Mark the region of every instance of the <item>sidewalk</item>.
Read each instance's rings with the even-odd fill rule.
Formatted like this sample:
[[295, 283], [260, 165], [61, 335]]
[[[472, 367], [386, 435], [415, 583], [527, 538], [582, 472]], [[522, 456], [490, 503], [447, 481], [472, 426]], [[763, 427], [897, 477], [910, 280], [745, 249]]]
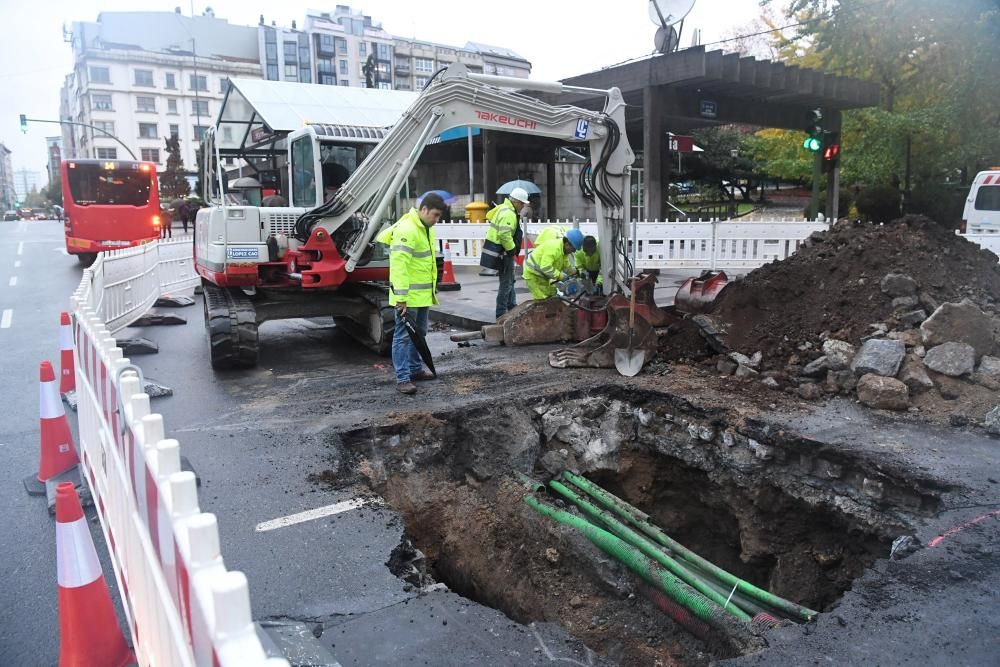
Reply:
[[[495, 305], [499, 279], [495, 276], [479, 276], [479, 266], [455, 266], [456, 279], [461, 285], [461, 291], [439, 292], [440, 304], [431, 310], [430, 318], [457, 327], [472, 330], [495, 322]], [[698, 270], [684, 270], [682, 271], [665, 271], [660, 273], [655, 294], [657, 304], [662, 307], [672, 305], [677, 289], [687, 277], [699, 274]], [[530, 293], [522, 278], [518, 269], [518, 276], [515, 286], [518, 303], [530, 300]]]

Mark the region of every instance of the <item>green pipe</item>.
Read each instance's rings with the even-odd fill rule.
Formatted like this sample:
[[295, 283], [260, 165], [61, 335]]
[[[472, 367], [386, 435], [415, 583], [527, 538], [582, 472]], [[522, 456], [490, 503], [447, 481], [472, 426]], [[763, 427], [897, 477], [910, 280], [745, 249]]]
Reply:
[[519, 483], [533, 493], [545, 490], [545, 485], [539, 481], [535, 480], [524, 473], [515, 469], [512, 473]]
[[732, 604], [725, 596], [720, 594], [697, 576], [683, 567], [652, 542], [617, 520], [608, 513], [601, 510], [559, 482], [554, 480], [550, 482], [550, 487], [560, 495], [572, 502], [586, 515], [605, 527], [608, 531], [636, 548], [647, 557], [653, 559], [673, 574], [703, 595], [740, 620], [751, 621], [751, 616]]
[[739, 621], [643, 554], [636, 548], [610, 533], [571, 513], [546, 505], [530, 494], [523, 498], [524, 502], [541, 514], [579, 531], [604, 552], [624, 564], [649, 584], [657, 587], [702, 620], [731, 639], [746, 646], [750, 640], [750, 627], [748, 623]]
[[595, 499], [601, 505], [630, 522], [644, 533], [660, 544], [667, 547], [676, 553], [679, 558], [696, 565], [712, 575], [724, 584], [736, 587], [738, 591], [767, 605], [794, 619], [812, 621], [818, 613], [805, 607], [775, 595], [735, 576], [701, 557], [674, 540], [652, 523], [649, 516], [626, 502], [587, 480], [568, 471], [563, 471], [563, 477]]

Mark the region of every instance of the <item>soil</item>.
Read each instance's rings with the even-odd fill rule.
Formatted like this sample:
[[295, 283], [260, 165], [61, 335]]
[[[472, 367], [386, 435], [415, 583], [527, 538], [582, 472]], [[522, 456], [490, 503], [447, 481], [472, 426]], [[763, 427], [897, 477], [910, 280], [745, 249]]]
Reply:
[[743, 279], [729, 284], [718, 297], [711, 316], [726, 328], [726, 342], [734, 350], [750, 354], [764, 352], [763, 369], [780, 369], [804, 342], [819, 347], [821, 334], [856, 344], [872, 331], [869, 325], [880, 322], [892, 323], [892, 299], [881, 291], [880, 282], [887, 273], [904, 273], [917, 281], [919, 290], [941, 303], [969, 298], [986, 311], [995, 313], [1000, 302], [1000, 268], [996, 256], [923, 216], [908, 216], [886, 225], [840, 223], [829, 232], [818, 236], [788, 259], [758, 268]]

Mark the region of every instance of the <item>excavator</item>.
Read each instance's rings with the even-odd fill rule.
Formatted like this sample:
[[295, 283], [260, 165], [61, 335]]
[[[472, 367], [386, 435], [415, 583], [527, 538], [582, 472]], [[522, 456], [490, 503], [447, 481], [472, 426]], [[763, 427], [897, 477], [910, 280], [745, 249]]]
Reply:
[[[610, 296], [586, 305], [564, 301], [508, 316], [506, 322], [531, 334], [526, 338], [552, 340], [552, 317], [575, 322], [575, 333], [563, 340], [583, 340], [577, 347], [549, 359], [556, 366], [609, 366], [606, 352], [622, 342], [630, 304], [624, 296], [634, 269], [630, 256], [627, 195], [633, 154], [625, 134], [625, 104], [619, 89], [602, 90], [474, 73], [458, 62], [438, 71], [390, 130], [371, 130], [379, 139], [343, 183], [328, 183], [327, 157], [346, 133], [321, 123], [309, 124], [287, 135], [286, 158], [289, 202], [266, 207], [225, 181], [214, 132], [210, 129], [203, 150], [216, 159], [203, 159], [206, 192], [218, 193], [215, 204], [198, 211], [195, 233], [195, 265], [203, 280], [205, 311], [212, 365], [217, 369], [251, 367], [258, 362], [258, 325], [267, 320], [333, 315], [337, 325], [373, 349], [385, 353], [392, 342], [393, 312], [387, 301], [388, 261], [386, 249], [372, 239], [389, 222], [401, 187], [430, 140], [450, 128], [473, 127], [519, 133], [588, 145], [591, 163], [580, 180], [584, 195], [595, 200], [604, 288]], [[639, 345], [655, 346], [654, 328], [665, 318], [652, 301], [652, 287], [648, 280], [638, 286], [633, 329]], [[604, 96], [602, 111], [550, 105], [519, 91], [558, 93], [583, 91]], [[579, 312], [587, 313], [585, 322], [579, 322]]]

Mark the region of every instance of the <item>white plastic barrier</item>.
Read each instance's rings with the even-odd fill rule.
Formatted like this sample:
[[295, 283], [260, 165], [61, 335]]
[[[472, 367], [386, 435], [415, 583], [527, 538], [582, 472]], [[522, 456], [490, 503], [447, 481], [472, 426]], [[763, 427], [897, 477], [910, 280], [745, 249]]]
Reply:
[[156, 241], [129, 248], [101, 253], [92, 268], [95, 302], [93, 306], [112, 334], [129, 325], [146, 313], [161, 294], [196, 286], [201, 281], [193, 266], [193, 247], [190, 239], [180, 239], [175, 241]]
[[[712, 221], [700, 222], [637, 222], [638, 252], [638, 269], [666, 269], [705, 268], [725, 270], [751, 270], [777, 259], [784, 259], [794, 253], [802, 242], [815, 232], [828, 230], [828, 223], [804, 221]], [[441, 247], [448, 241], [453, 263], [457, 265], [477, 265], [488, 224], [460, 222], [456, 223], [440, 223], [434, 227], [436, 238]], [[529, 222], [526, 227], [526, 235], [532, 239], [544, 228], [553, 226], [572, 227], [573, 221]], [[597, 224], [590, 221], [577, 223], [584, 234], [597, 236]]]
[[[266, 657], [252, 621], [247, 580], [242, 573], [227, 570], [221, 554], [216, 516], [200, 511], [194, 474], [180, 471], [179, 442], [166, 438], [163, 417], [150, 412], [149, 396], [143, 393], [138, 368], [124, 359], [98, 306], [109, 306], [107, 276], [121, 284], [131, 284], [137, 295], [134, 310], [147, 300], [146, 292], [159, 293], [148, 285], [150, 275], [148, 258], [156, 256], [155, 248], [140, 247], [100, 256], [94, 266], [85, 270], [82, 281], [71, 299], [72, 306], [80, 446], [84, 475], [94, 498], [140, 665], [245, 667], [289, 665], [286, 660]], [[113, 274], [126, 266], [134, 275], [130, 283]], [[120, 264], [109, 271], [103, 264], [107, 261]]]
[[983, 248], [992, 252], [1000, 257], [1000, 233], [990, 233], [962, 234], [956, 231], [956, 234], [978, 245]]

